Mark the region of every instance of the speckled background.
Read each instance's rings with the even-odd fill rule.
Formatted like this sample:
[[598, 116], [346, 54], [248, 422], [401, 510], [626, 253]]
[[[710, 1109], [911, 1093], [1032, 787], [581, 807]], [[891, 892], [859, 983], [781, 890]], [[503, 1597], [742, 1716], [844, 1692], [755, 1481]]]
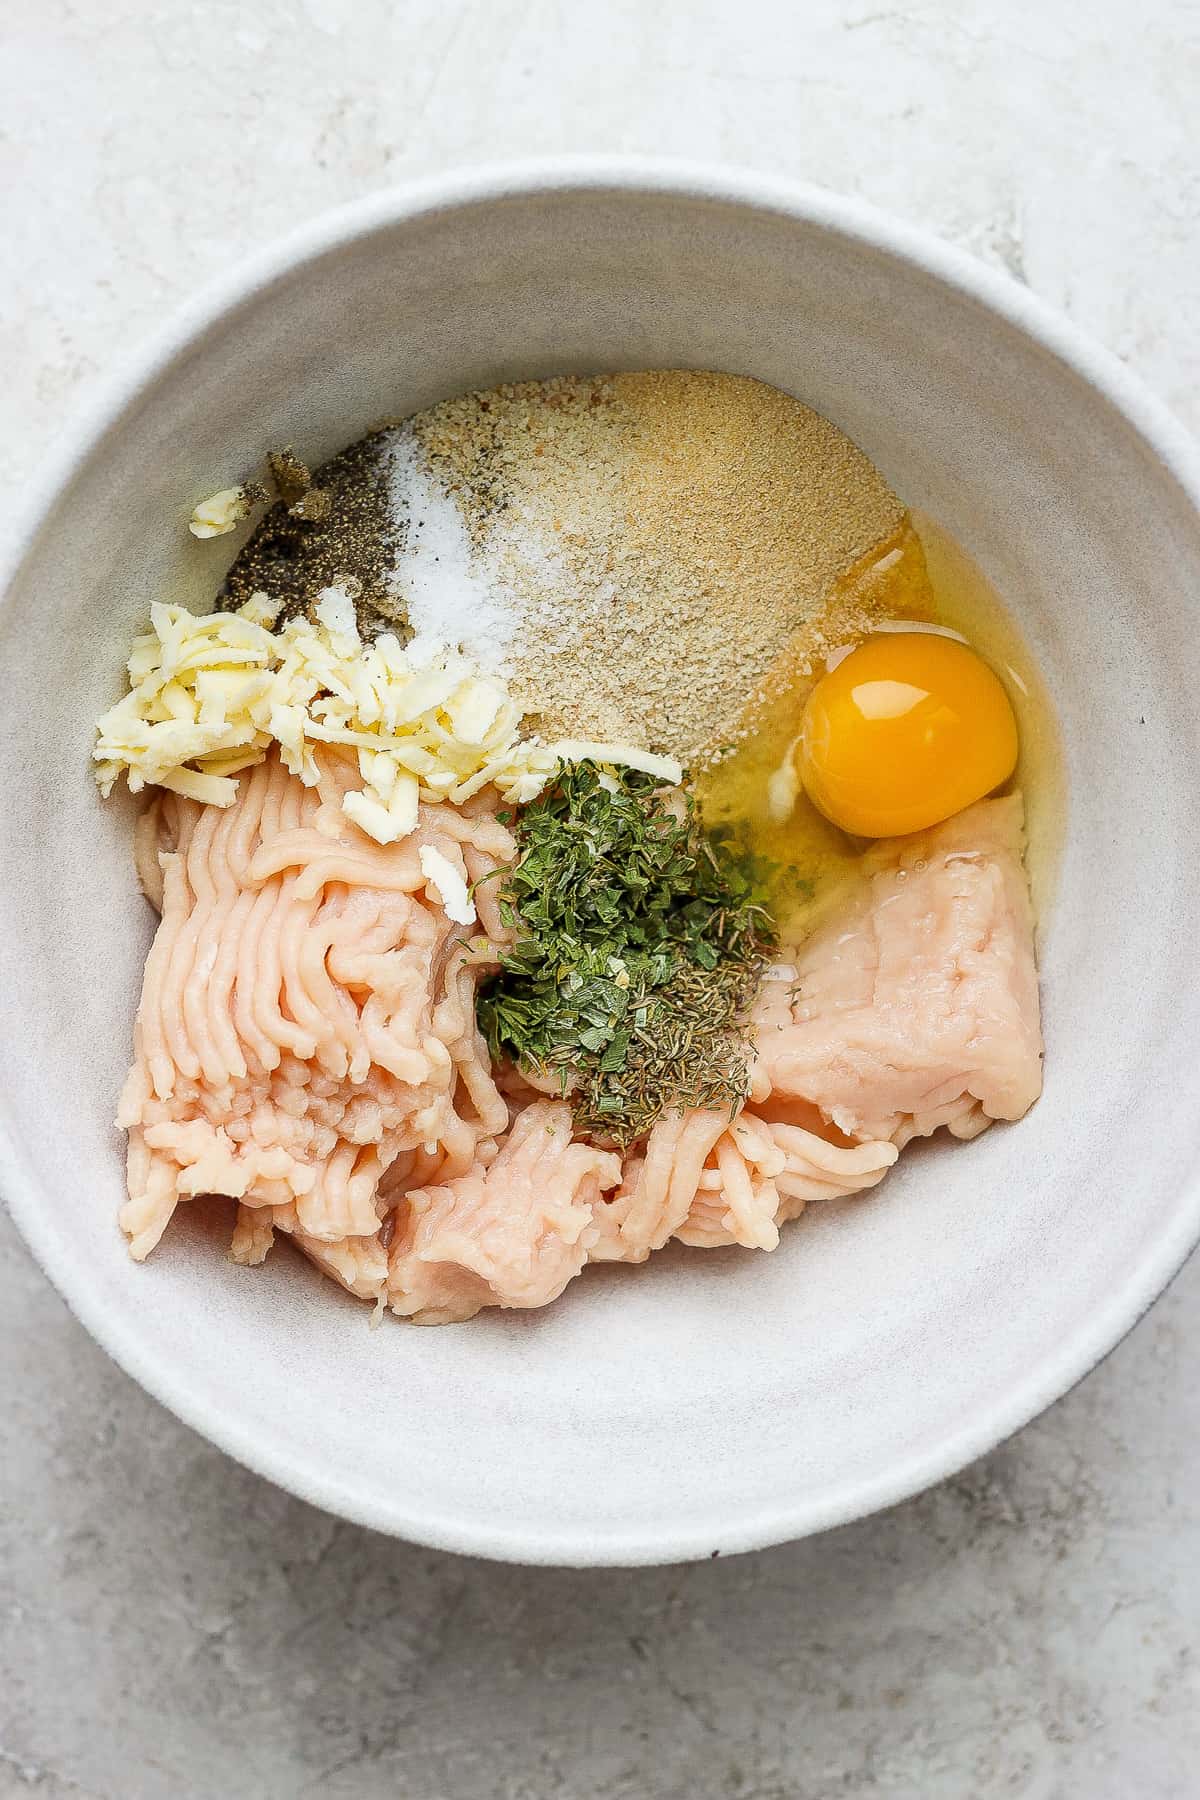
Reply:
[[[684, 1569], [589, 1574], [496, 1567], [414, 1549], [335, 1523], [230, 1464], [145, 1398], [89, 1343], [0, 1221], [0, 1795], [65, 1800], [398, 1795], [407, 1800], [828, 1800], [844, 1795], [1170, 1800], [1200, 1793], [1200, 1414], [1196, 1263], [1123, 1346], [1053, 1413], [954, 1482], [883, 1517], [777, 1551]], [[0, 507], [6, 508], [90, 380], [210, 273], [317, 209], [407, 176], [497, 156], [588, 149], [670, 152], [756, 164], [870, 198], [1010, 269], [1135, 365], [1193, 427], [1200, 425], [1200, 157], [1195, 130], [1200, 14], [1196, 0], [939, 0], [893, 8], [866, 0], [711, 0], [665, 9], [636, 0], [209, 0], [8, 0], [0, 13], [0, 196], [5, 252], [0, 297], [7, 426], [0, 444]]]

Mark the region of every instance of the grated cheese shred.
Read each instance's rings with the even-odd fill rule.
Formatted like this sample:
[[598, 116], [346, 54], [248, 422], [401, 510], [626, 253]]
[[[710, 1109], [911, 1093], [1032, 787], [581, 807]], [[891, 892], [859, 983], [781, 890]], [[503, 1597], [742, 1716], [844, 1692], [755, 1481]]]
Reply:
[[[123, 772], [132, 793], [154, 784], [222, 808], [235, 802], [237, 773], [262, 760], [275, 742], [286, 767], [310, 787], [319, 779], [313, 744], [338, 744], [357, 751], [362, 787], [346, 796], [342, 808], [355, 825], [380, 844], [398, 841], [415, 827], [419, 801], [460, 803], [491, 784], [508, 804], [526, 804], [541, 792], [560, 763], [583, 759], [644, 770], [671, 784], [683, 779], [680, 763], [623, 745], [566, 741], [548, 744], [520, 736], [521, 717], [500, 678], [480, 674], [457, 649], [416, 664], [391, 632], [362, 643], [350, 594], [337, 585], [321, 591], [309, 617], [293, 618], [274, 631], [279, 608], [258, 592], [240, 610], [199, 616], [165, 602], [152, 604], [150, 630], [135, 640], [128, 662], [129, 690], [97, 723], [96, 779], [106, 797]], [[463, 912], [470, 901], [452, 885], [454, 907]]]

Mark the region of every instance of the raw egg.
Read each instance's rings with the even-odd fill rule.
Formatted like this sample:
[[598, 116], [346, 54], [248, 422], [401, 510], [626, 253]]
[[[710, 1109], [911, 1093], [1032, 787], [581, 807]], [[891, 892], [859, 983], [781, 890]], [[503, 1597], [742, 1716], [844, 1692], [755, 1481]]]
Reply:
[[939, 823], [998, 788], [1012, 773], [1018, 754], [1017, 724], [1005, 689], [991, 668], [966, 644], [944, 636], [914, 631], [880, 634], [864, 641], [817, 682], [806, 704], [796, 753], [801, 783], [818, 810], [847, 833], [870, 838], [904, 835]]

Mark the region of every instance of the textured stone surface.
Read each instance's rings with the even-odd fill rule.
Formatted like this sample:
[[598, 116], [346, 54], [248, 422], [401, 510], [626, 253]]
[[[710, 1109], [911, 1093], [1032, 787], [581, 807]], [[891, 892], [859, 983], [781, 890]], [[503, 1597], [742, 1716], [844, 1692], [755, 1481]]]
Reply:
[[[5, 1224], [0, 1229], [0, 1796], [144, 1800], [183, 1796], [402, 1795], [408, 1800], [825, 1799], [839, 1795], [1167, 1800], [1197, 1793], [1200, 1752], [1200, 1403], [1194, 1379], [1198, 1264], [1084, 1386], [1012, 1443], [931, 1495], [817, 1541], [691, 1569], [595, 1574], [497, 1568], [409, 1548], [330, 1521], [225, 1461], [132, 1386], [81, 1333]], [[752, 163], [869, 197], [1005, 266], [1110, 343], [1196, 427], [1200, 293], [1195, 250], [1200, 177], [1194, 125], [1200, 22], [1195, 0], [1149, 0], [1133, 14], [1124, 0], [939, 0], [893, 8], [866, 0], [705, 0], [672, 10], [624, 0], [572, 7], [545, 0], [210, 0], [8, 0], [0, 16], [0, 195], [6, 252], [0, 319], [8, 427], [0, 444], [0, 507], [6, 507], [90, 379], [206, 277], [293, 221], [404, 176], [489, 157], [572, 149], [651, 150]]]

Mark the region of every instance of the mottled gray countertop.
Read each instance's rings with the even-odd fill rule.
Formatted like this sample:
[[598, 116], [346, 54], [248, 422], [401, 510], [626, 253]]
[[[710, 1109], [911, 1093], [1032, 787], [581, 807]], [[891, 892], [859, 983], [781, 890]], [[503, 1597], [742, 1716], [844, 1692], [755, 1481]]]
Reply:
[[[1197, 1263], [1112, 1357], [1049, 1415], [961, 1477], [889, 1514], [795, 1546], [700, 1567], [596, 1574], [497, 1567], [407, 1547], [330, 1520], [229, 1463], [144, 1396], [84, 1337], [5, 1223], [0, 1229], [3, 1450], [0, 1455], [0, 1795], [89, 1800], [396, 1795], [406, 1800], [793, 1800], [855, 1795], [1163, 1800], [1200, 1793], [1200, 1267]], [[1200, 423], [1200, 160], [1194, 115], [1200, 72], [1200, 7], [1192, 0], [936, 0], [893, 7], [875, 0], [700, 0], [670, 8], [638, 0], [207, 0], [8, 0], [0, 13], [0, 122], [5, 410], [0, 496], [5, 507], [92, 378], [213, 271], [318, 209], [410, 175], [505, 155], [594, 148], [674, 153], [755, 164], [870, 198], [1006, 267], [1128, 359], [1193, 427]]]

